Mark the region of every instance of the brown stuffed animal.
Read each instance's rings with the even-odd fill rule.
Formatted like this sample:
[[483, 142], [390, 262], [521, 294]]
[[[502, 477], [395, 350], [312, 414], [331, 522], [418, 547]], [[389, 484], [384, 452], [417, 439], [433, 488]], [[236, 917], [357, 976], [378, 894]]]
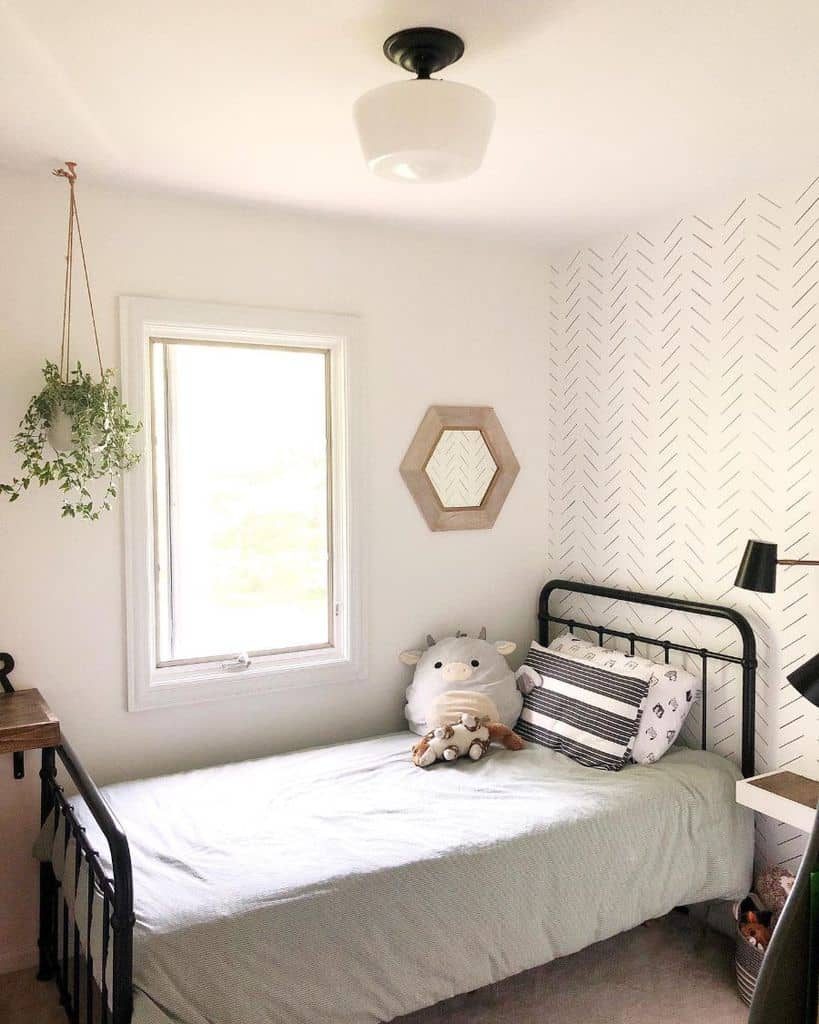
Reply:
[[440, 725], [424, 736], [412, 747], [412, 759], [415, 766], [428, 767], [439, 760], [453, 761], [463, 756], [468, 756], [473, 760], [479, 760], [488, 749], [491, 742], [501, 743], [508, 750], [521, 750], [524, 746], [524, 741], [503, 724], [463, 713], [458, 722]]
[[769, 924], [763, 923], [759, 918], [766, 915], [769, 921], [771, 915], [767, 912], [754, 911], [746, 912], [740, 925], [740, 932], [750, 945], [762, 950], [766, 949], [770, 941], [772, 932]]
[[772, 933], [772, 914], [760, 906], [761, 900], [753, 893], [737, 904], [734, 909], [740, 932], [750, 945], [761, 950], [766, 949], [770, 941]]

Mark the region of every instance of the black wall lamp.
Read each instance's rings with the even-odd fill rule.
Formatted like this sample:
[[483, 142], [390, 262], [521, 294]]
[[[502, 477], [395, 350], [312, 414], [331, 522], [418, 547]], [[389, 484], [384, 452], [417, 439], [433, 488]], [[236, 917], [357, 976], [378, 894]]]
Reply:
[[[818, 560], [778, 559], [777, 544], [755, 540], [748, 540], [735, 581], [735, 586], [752, 591], [764, 593], [774, 593], [776, 589], [776, 577], [777, 565], [793, 566], [798, 565], [819, 566]], [[819, 653], [811, 658], [787, 676], [789, 683], [803, 696], [819, 708]]]

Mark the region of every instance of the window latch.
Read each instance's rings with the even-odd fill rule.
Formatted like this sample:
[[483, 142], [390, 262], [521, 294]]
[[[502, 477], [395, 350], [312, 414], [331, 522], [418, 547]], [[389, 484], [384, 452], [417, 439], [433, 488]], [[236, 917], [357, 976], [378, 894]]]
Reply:
[[250, 658], [246, 652], [241, 652], [234, 657], [221, 662], [221, 668], [228, 670], [239, 670], [248, 668], [252, 663]]

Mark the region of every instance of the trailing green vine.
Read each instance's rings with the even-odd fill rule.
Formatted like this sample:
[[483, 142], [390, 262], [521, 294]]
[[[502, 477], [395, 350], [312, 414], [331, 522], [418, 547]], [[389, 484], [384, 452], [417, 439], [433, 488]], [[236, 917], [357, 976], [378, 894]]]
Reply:
[[[15, 502], [34, 480], [41, 486], [55, 482], [63, 494], [62, 516], [96, 520], [104, 510], [109, 510], [117, 492], [119, 475], [139, 462], [140, 453], [133, 450], [130, 444], [142, 425], [134, 421], [120, 397], [113, 370], [106, 370], [98, 381], [84, 371], [80, 363], [63, 379], [56, 364], [47, 360], [43, 370], [46, 385], [30, 402], [13, 443], [14, 451], [21, 456], [21, 475], [8, 484], [0, 484], [0, 492]], [[49, 438], [49, 430], [60, 411], [68, 415], [72, 426], [72, 446], [64, 451], [53, 450]], [[95, 496], [89, 486], [92, 482], [101, 479], [105, 481], [104, 493]]]

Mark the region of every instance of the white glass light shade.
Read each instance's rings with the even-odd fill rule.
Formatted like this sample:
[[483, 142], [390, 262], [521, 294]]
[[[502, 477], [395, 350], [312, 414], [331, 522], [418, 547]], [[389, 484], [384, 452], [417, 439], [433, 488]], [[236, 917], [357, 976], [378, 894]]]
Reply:
[[464, 177], [477, 170], [483, 159], [494, 119], [494, 104], [488, 96], [472, 86], [439, 79], [415, 79], [390, 83], [365, 93], [354, 104], [354, 117], [366, 161], [373, 172], [384, 178], [411, 183], [445, 182]]

